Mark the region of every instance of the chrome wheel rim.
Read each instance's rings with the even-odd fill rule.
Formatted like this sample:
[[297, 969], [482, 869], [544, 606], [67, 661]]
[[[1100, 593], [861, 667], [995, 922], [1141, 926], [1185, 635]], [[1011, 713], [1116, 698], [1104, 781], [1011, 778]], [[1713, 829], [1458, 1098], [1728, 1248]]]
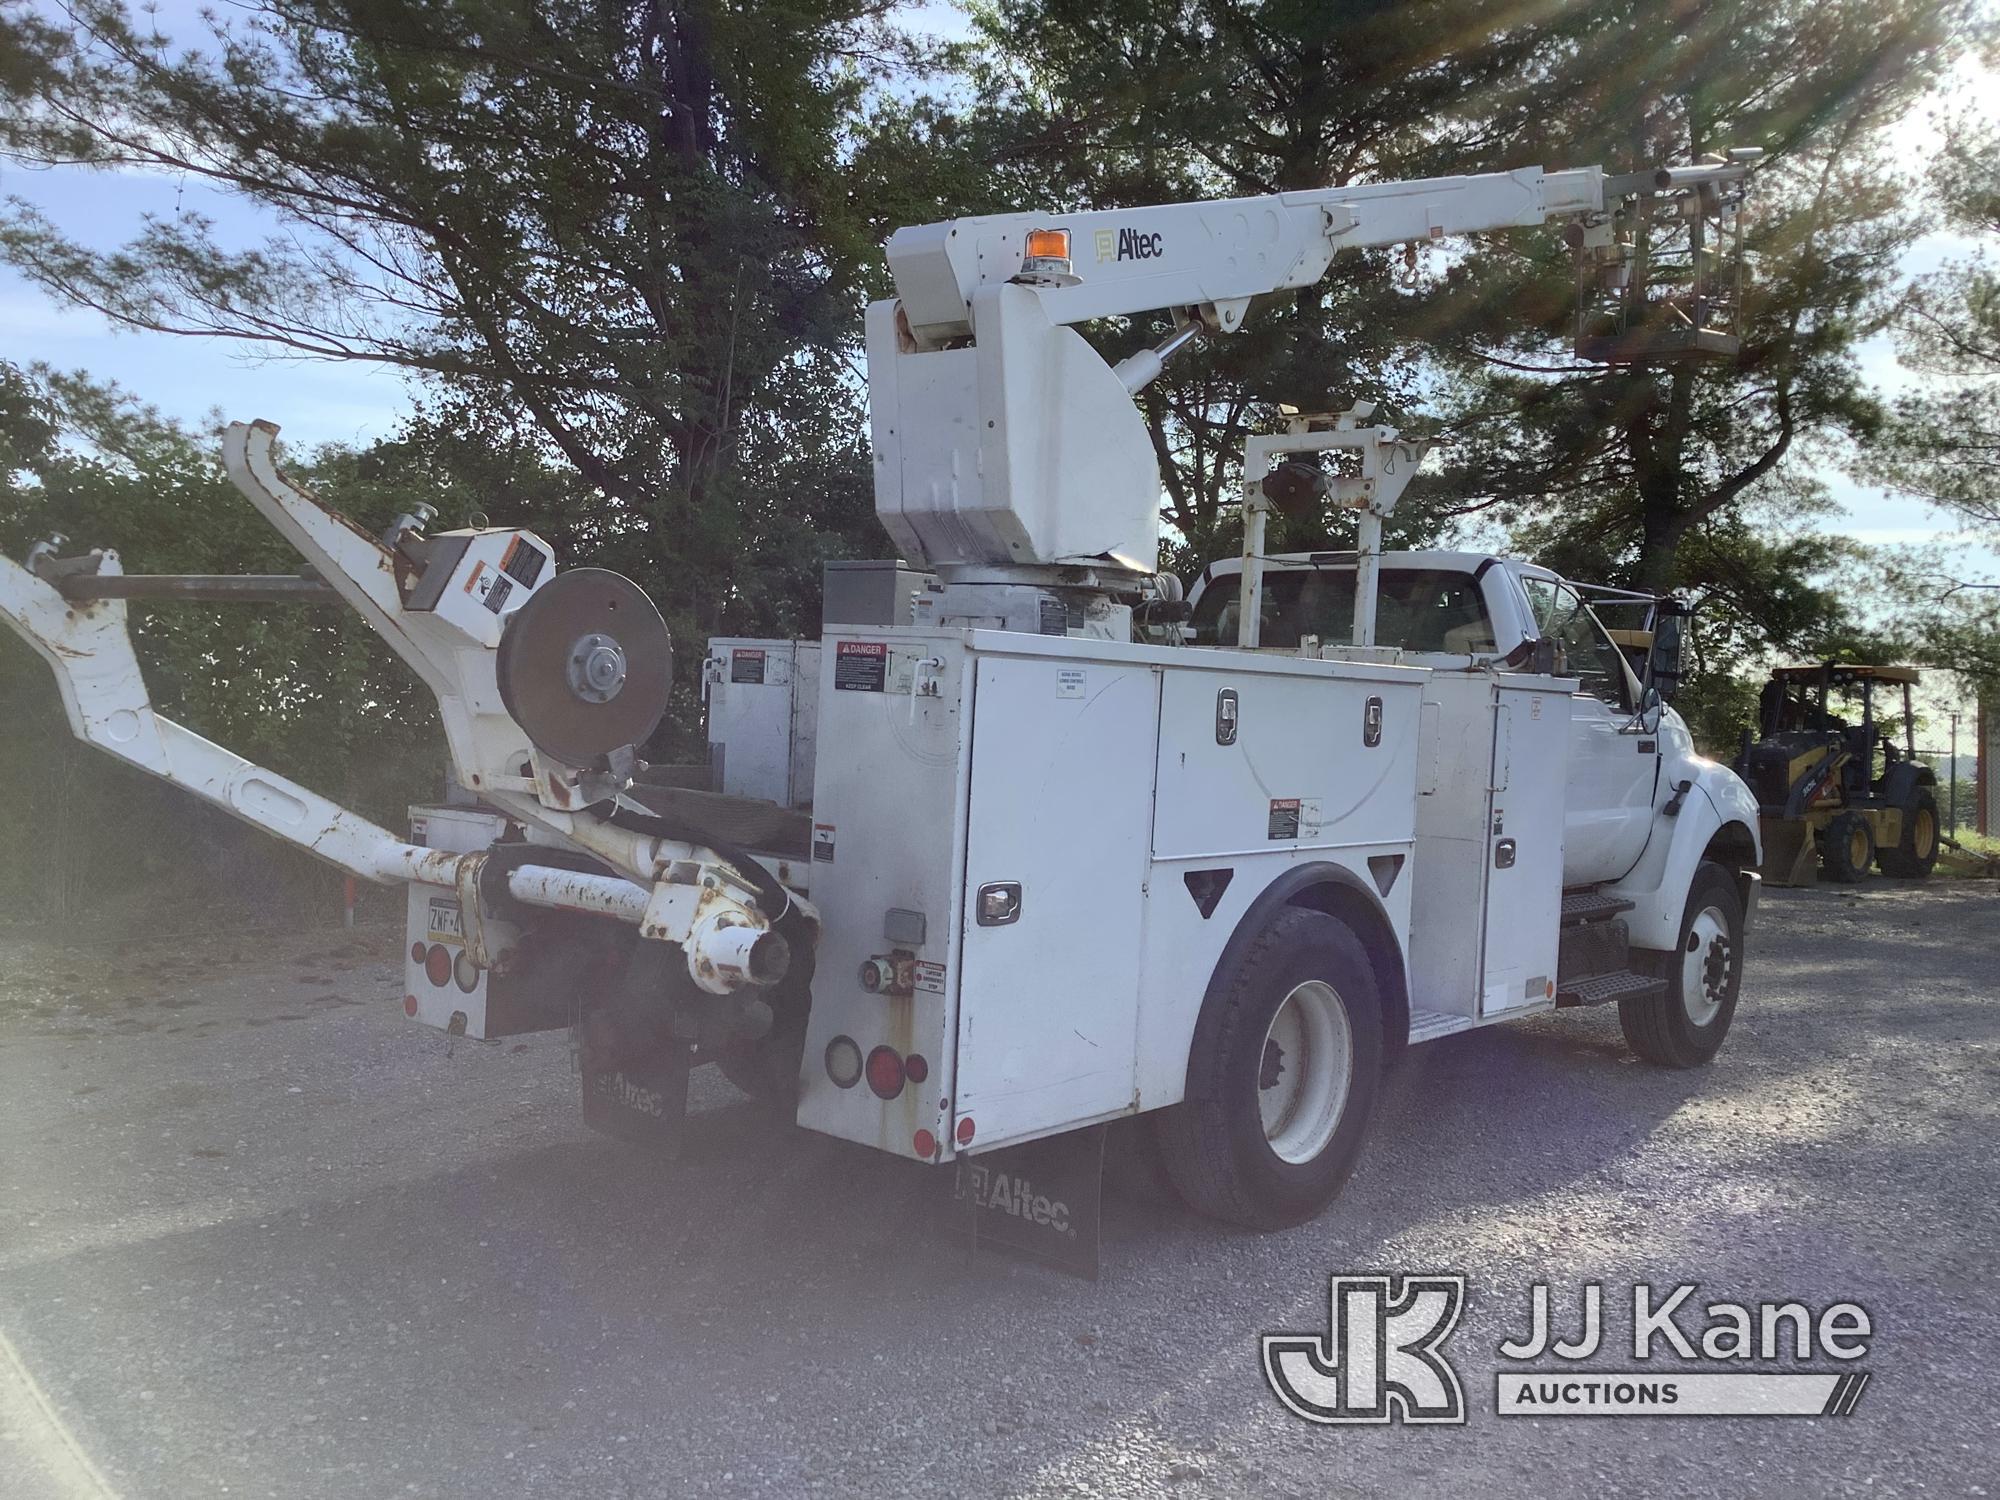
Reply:
[[1279, 1159], [1296, 1165], [1312, 1161], [1324, 1151], [1341, 1122], [1352, 1081], [1353, 1045], [1347, 1014], [1335, 989], [1324, 981], [1310, 980], [1295, 987], [1280, 1006], [1266, 1031], [1260, 1063], [1258, 1106], [1266, 1140]]
[[1691, 924], [1684, 944], [1681, 991], [1684, 1010], [1689, 1020], [1698, 1028], [1710, 1024], [1720, 1012], [1726, 994], [1733, 961], [1732, 943], [1727, 919], [1718, 907], [1710, 906], [1699, 913]]

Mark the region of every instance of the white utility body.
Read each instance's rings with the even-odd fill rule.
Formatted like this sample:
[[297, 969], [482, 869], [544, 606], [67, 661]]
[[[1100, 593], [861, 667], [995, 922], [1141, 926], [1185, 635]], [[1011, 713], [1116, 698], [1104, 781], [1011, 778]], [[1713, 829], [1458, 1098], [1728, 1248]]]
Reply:
[[711, 767], [721, 793], [797, 807], [810, 805], [816, 756], [820, 642], [786, 639], [710, 638], [704, 674]]
[[[1255, 1226], [1298, 1222], [1326, 1205], [1354, 1167], [1385, 1064], [1406, 1044], [1559, 1006], [1615, 1000], [1636, 1051], [1684, 1067], [1714, 1054], [1735, 1007], [1757, 858], [1755, 802], [1728, 771], [1697, 758], [1664, 697], [1678, 668], [1664, 630], [1641, 675], [1601, 656], [1593, 614], [1553, 574], [1498, 559], [1380, 555], [1380, 527], [1424, 453], [1358, 407], [1251, 440], [1245, 462], [1246, 558], [1209, 572], [1191, 597], [1159, 573], [1159, 473], [1132, 396], [1195, 337], [1233, 333], [1257, 297], [1314, 282], [1341, 250], [1560, 221], [1592, 275], [1621, 263], [1633, 212], [1733, 214], [1754, 152], [1646, 173], [1516, 172], [1095, 213], [998, 215], [898, 230], [887, 247], [897, 292], [866, 315], [877, 515], [909, 562], [843, 582], [876, 613], [829, 615], [820, 642], [714, 640], [703, 665], [722, 792], [650, 784], [638, 752], [665, 712], [673, 652], [657, 613], [629, 580], [588, 568], [560, 570], [533, 534], [501, 527], [427, 535], [421, 514], [371, 538], [284, 478], [268, 423], [229, 429], [229, 474], [323, 580], [236, 581], [231, 597], [337, 597], [385, 635], [439, 697], [460, 805], [419, 808], [406, 841], [153, 715], [125, 629], [126, 598], [190, 592], [191, 581], [123, 579], [115, 552], [0, 562], [0, 614], [50, 662], [78, 735], [368, 879], [411, 882], [408, 1012], [471, 1036], [570, 1025], [580, 1040], [586, 1117], [609, 1130], [675, 1140], [690, 1065], [709, 1059], [811, 1128], [933, 1163], [1056, 1137], [1123, 1116], [1150, 1115], [1168, 1172], [1194, 1208]], [[1357, 512], [1358, 555], [1266, 560], [1260, 540], [1269, 508], [1304, 499]], [[1072, 325], [1166, 311], [1175, 327], [1162, 344], [1110, 366]], [[1017, 1193], [1008, 1212], [1048, 1222], [1047, 1202]], [[1341, 597], [1334, 611], [1302, 602], [1309, 584]]]
[[[1309, 866], [1371, 893], [1387, 932], [1407, 930], [1419, 716], [1424, 674], [1395, 668], [1178, 651], [1169, 648], [982, 630], [938, 631], [913, 628], [828, 637], [828, 659], [885, 660], [880, 678], [823, 683], [822, 731], [844, 754], [821, 757], [815, 792], [815, 884], [826, 925], [808, 1043], [801, 1123], [907, 1154], [919, 1129], [954, 1145], [1000, 1145], [1178, 1101], [1205, 980], [1246, 910], [1275, 880]], [[883, 1102], [870, 1087], [842, 1088], [819, 1063], [838, 1037], [925, 1057], [930, 1082]], [[1233, 740], [1217, 743], [1218, 700], [1234, 694]], [[892, 976], [872, 991], [855, 979], [874, 963]], [[1372, 747], [1362, 743], [1371, 703], [1383, 729]], [[1203, 877], [1222, 886], [1204, 915]]]
[[[1433, 670], [1440, 685], [1476, 666], [1501, 663], [1546, 637], [1554, 641], [1576, 683], [1564, 708], [1566, 779], [1558, 813], [1563, 823], [1561, 882], [1565, 889], [1597, 888], [1634, 904], [1625, 917], [1636, 947], [1671, 948], [1689, 870], [1664, 865], [1677, 825], [1659, 817], [1685, 781], [1706, 806], [1698, 815], [1718, 827], [1746, 821], [1745, 787], [1732, 771], [1697, 753], [1686, 725], [1669, 707], [1645, 705], [1643, 686], [1590, 603], [1593, 596], [1610, 595], [1612, 604], [1635, 603], [1639, 597], [1579, 586], [1540, 566], [1486, 554], [1432, 550], [1381, 556], [1376, 655]], [[1357, 588], [1357, 558], [1351, 553], [1269, 555], [1262, 558], [1258, 628], [1269, 649], [1296, 650], [1301, 641], [1345, 630]], [[1191, 617], [1184, 632], [1194, 645], [1215, 644], [1241, 636], [1243, 561], [1231, 558], [1207, 565], [1188, 593]]]

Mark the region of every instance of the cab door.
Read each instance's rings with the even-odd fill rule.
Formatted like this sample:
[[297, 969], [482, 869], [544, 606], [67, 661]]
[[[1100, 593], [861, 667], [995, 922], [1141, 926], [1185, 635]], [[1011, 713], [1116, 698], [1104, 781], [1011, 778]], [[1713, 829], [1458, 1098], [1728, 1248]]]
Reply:
[[1580, 682], [1571, 702], [1563, 883], [1567, 887], [1616, 880], [1636, 865], [1649, 839], [1657, 797], [1660, 761], [1658, 734], [1644, 733], [1638, 719], [1637, 686], [1622, 655], [1577, 591], [1560, 581], [1528, 576], [1521, 580], [1542, 635], [1557, 640], [1564, 658], [1559, 670]]

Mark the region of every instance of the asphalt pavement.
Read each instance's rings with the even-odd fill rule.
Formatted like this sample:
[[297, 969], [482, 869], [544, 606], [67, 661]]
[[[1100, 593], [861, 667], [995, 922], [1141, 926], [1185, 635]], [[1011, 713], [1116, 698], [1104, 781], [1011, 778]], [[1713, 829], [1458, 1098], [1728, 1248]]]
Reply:
[[[1769, 892], [1753, 936], [1743, 1002], [1725, 1051], [1707, 1069], [1668, 1074], [1634, 1062], [1602, 1009], [1454, 1037], [1417, 1049], [1391, 1082], [1357, 1178], [1324, 1218], [1288, 1233], [1254, 1236], [1194, 1221], [1120, 1162], [1096, 1284], [964, 1248], [940, 1221], [946, 1175], [768, 1123], [711, 1069], [696, 1074], [688, 1158], [665, 1164], [583, 1129], [564, 1035], [456, 1044], [402, 1019], [395, 930], [209, 934], [68, 948], [0, 932], [0, 1495], [23, 1500], [85, 1496], [1130, 1496], [1984, 1495], [2000, 1488], [2000, 885]], [[1695, 1300], [1859, 1302], [1873, 1322], [1867, 1393], [1851, 1416], [1794, 1419], [1499, 1417], [1494, 1410], [1498, 1342], [1526, 1329], [1529, 1285], [1548, 1282], [1561, 1320], [1591, 1280], [1621, 1309], [1635, 1284], [1700, 1283]], [[1315, 1427], [1283, 1409], [1260, 1374], [1259, 1334], [1325, 1329], [1330, 1272], [1463, 1273], [1469, 1304], [1447, 1347], [1468, 1395], [1463, 1427]]]

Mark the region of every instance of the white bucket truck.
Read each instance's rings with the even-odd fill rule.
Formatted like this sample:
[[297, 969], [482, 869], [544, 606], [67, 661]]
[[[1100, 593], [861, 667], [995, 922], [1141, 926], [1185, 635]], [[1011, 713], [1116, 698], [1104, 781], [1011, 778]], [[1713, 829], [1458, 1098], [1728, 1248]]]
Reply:
[[[0, 613], [51, 663], [78, 735], [372, 880], [412, 882], [408, 1011], [468, 1034], [574, 1025], [582, 1053], [586, 1111], [607, 1128], [672, 1137], [691, 1065], [709, 1059], [816, 1130], [937, 1164], [1145, 1114], [1175, 1185], [1198, 1211], [1260, 1227], [1298, 1222], [1326, 1206], [1355, 1166], [1385, 1065], [1405, 1045], [1562, 1006], [1616, 1000], [1632, 1045], [1652, 1062], [1689, 1067], [1714, 1054], [1736, 1005], [1758, 856], [1756, 804], [1730, 771], [1700, 758], [1660, 693], [1677, 665], [1664, 621], [1652, 671], [1635, 675], [1571, 587], [1538, 568], [1461, 555], [1378, 556], [1380, 524], [1422, 453], [1358, 409], [1251, 442], [1244, 485], [1253, 544], [1187, 600], [1159, 575], [1158, 470], [1131, 396], [1192, 338], [1239, 329], [1254, 297], [1312, 283], [1342, 249], [1563, 220], [1586, 262], [1616, 264], [1621, 216], [1653, 206], [1733, 213], [1746, 158], [1628, 176], [1538, 170], [1119, 211], [964, 219], [897, 231], [887, 249], [897, 295], [868, 309], [867, 334], [878, 516], [922, 581], [895, 623], [830, 623], [814, 649], [785, 644], [783, 706], [763, 728], [728, 725], [725, 781], [754, 763], [760, 783], [720, 795], [647, 786], [637, 752], [664, 712], [672, 651], [656, 611], [629, 582], [594, 569], [560, 570], [533, 534], [501, 528], [429, 534], [421, 515], [369, 537], [284, 479], [266, 423], [229, 429], [228, 471], [325, 583], [234, 580], [233, 598], [329, 589], [388, 638], [439, 697], [454, 779], [477, 808], [426, 811], [423, 836], [405, 841], [153, 714], [124, 629], [126, 597], [197, 589], [202, 581], [125, 578], [112, 551], [0, 564]], [[1360, 516], [1360, 553], [1269, 562], [1260, 555], [1262, 512], [1302, 490]], [[1176, 326], [1164, 343], [1112, 367], [1073, 325], [1166, 310]], [[770, 642], [714, 642], [709, 691], [776, 682]], [[1173, 643], [1134, 640], [1134, 610], [1176, 622]]]

